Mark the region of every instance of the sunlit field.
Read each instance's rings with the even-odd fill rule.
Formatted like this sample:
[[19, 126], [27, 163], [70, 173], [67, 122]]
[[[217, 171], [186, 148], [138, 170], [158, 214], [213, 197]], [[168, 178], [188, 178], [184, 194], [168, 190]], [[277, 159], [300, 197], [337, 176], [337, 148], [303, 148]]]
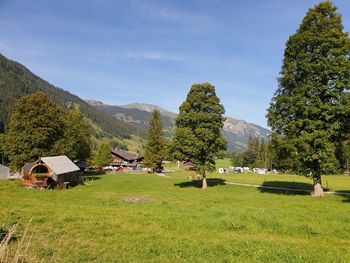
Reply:
[[[220, 179], [215, 173], [208, 179], [210, 187], [206, 190], [199, 189], [200, 183], [186, 178], [187, 173], [173, 173], [169, 178], [154, 175], [110, 174], [88, 178], [87, 185], [65, 190], [26, 190], [18, 182], [0, 181], [0, 214], [2, 229], [8, 229], [15, 221], [19, 223], [18, 236], [32, 218], [28, 233], [25, 237], [26, 241], [33, 235], [25, 258], [30, 262], [234, 262], [239, 261], [262, 262], [344, 262], [350, 259], [350, 197], [328, 195], [322, 199], [316, 199], [307, 194], [283, 193], [266, 192], [252, 187], [225, 185], [225, 181], [239, 181], [259, 183], [270, 181], [298, 181], [307, 183], [303, 177], [272, 175], [267, 176], [243, 175], [226, 175]], [[335, 190], [350, 190], [350, 177], [338, 176], [326, 178]], [[13, 241], [12, 248], [17, 245], [18, 241]]]

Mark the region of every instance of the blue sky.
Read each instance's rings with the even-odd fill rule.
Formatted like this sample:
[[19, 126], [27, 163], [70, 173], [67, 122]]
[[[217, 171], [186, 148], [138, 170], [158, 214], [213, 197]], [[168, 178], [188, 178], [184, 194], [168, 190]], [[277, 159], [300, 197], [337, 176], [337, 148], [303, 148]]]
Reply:
[[[248, 0], [244, 1], [232, 0], [195, 0], [191, 1], [143, 0], [81, 0], [39, 1], [0, 0], [0, 53], [27, 66], [31, 71], [53, 84], [85, 99], [96, 99], [108, 104], [117, 105], [139, 102], [155, 104], [177, 113], [179, 106], [185, 99], [192, 83], [209, 82], [216, 86], [217, 93], [226, 109], [226, 115], [244, 120], [267, 127], [265, 116], [272, 96], [277, 87], [277, 80], [281, 65], [285, 43], [289, 36], [295, 32], [308, 9], [319, 2], [311, 0]], [[345, 31], [350, 31], [350, 1], [333, 1], [343, 16]]]

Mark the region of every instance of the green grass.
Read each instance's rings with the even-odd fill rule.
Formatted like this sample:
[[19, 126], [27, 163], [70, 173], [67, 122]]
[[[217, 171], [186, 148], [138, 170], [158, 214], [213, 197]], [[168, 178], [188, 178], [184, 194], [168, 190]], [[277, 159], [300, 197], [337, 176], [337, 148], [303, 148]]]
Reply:
[[[168, 178], [151, 175], [114, 175], [110, 174], [98, 177], [88, 185], [66, 190], [44, 191], [23, 189], [17, 182], [0, 181], [0, 227], [7, 228], [18, 221], [22, 230], [30, 219], [33, 218], [30, 230], [35, 231], [27, 255], [28, 262], [347, 262], [350, 258], [350, 198], [339, 196], [327, 196], [322, 199], [316, 199], [306, 195], [264, 192], [254, 188], [219, 184], [203, 190], [193, 186], [192, 182], [186, 179], [187, 173], [175, 173]], [[278, 181], [293, 183], [306, 180], [302, 177], [274, 175], [259, 176], [251, 175], [225, 175], [221, 180], [253, 182], [258, 183]], [[326, 177], [335, 190], [350, 190], [350, 176]], [[147, 198], [149, 202], [130, 203], [123, 201], [123, 197], [138, 197]], [[220, 174], [212, 174], [211, 178], [219, 178]]]
[[218, 170], [220, 168], [229, 168], [230, 165], [231, 167], [230, 160], [229, 158], [224, 158], [226, 159], [219, 159], [215, 161], [216, 165], [216, 170]]

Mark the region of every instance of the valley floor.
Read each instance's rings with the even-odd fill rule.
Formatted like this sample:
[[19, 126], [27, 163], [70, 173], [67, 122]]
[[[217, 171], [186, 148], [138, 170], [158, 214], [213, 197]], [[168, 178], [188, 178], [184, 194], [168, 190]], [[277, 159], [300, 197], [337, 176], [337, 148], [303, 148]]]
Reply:
[[[173, 173], [168, 177], [161, 177], [154, 175], [110, 174], [88, 178], [87, 185], [67, 190], [53, 191], [26, 190], [17, 182], [0, 181], [0, 228], [7, 229], [15, 222], [19, 222], [18, 241], [12, 242], [12, 251], [15, 250], [26, 225], [32, 219], [23, 241], [31, 241], [26, 256], [27, 262], [347, 262], [350, 258], [350, 196], [328, 196], [322, 199], [316, 199], [304, 194], [281, 191], [277, 192], [241, 186], [225, 185], [226, 181], [295, 187], [312, 188], [311, 180], [302, 177], [283, 175], [224, 175], [214, 174], [208, 179], [210, 187], [206, 190], [199, 189], [199, 182], [186, 179], [187, 173]], [[323, 177], [324, 183], [333, 191], [350, 191], [350, 177], [341, 176]]]

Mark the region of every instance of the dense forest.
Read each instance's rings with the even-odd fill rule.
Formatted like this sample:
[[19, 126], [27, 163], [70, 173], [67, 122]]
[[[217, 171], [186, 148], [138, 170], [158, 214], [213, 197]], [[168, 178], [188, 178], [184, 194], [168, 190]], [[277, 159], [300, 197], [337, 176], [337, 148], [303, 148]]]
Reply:
[[7, 58], [0, 54], [0, 127], [0, 133], [4, 132], [7, 128], [12, 111], [17, 100], [25, 95], [36, 92], [43, 92], [63, 107], [66, 108], [73, 104], [77, 106], [84, 116], [88, 118], [103, 130], [105, 134], [103, 135], [112, 135], [120, 137], [127, 138], [132, 134], [137, 133], [137, 130], [131, 125], [121, 120], [116, 119], [109, 115], [96, 109], [77, 96], [54, 86], [35, 75], [22, 65], [14, 61], [8, 60]]

